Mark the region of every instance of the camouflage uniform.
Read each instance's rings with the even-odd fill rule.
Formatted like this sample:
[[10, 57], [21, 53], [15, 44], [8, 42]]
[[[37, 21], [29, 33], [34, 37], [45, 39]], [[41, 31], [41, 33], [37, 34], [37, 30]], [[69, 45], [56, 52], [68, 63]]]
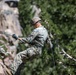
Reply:
[[31, 58], [34, 56], [36, 56], [41, 55], [42, 49], [42, 48], [44, 45], [44, 43], [48, 37], [48, 33], [46, 29], [42, 26], [41, 26], [33, 30], [33, 32], [27, 37], [22, 39], [31, 45], [30, 47], [25, 50], [21, 52], [16, 55], [14, 60], [12, 64], [10, 66], [11, 69], [13, 74], [15, 74], [15, 73], [17, 70], [20, 64], [23, 62], [22, 59], [26, 59]]

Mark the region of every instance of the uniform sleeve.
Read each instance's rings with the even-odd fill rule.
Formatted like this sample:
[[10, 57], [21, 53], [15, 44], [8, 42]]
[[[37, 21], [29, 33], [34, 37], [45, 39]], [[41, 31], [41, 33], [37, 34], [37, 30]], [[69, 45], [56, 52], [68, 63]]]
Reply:
[[38, 31], [36, 29], [34, 30], [33, 31], [28, 37], [22, 39], [28, 43], [31, 43], [38, 34]]

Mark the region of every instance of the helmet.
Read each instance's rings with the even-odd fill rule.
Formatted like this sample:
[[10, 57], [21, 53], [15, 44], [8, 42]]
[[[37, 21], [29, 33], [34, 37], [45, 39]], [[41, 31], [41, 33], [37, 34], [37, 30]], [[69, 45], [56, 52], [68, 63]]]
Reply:
[[34, 17], [32, 20], [32, 24], [34, 24], [34, 25], [40, 21], [42, 20], [38, 17]]

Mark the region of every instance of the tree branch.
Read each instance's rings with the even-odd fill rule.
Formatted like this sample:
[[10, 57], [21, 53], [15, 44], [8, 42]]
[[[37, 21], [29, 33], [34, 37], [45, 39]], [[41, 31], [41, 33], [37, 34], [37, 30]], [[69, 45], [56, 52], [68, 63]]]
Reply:
[[71, 59], [76, 62], [76, 59], [71, 56], [70, 55], [66, 53], [64, 49], [62, 49], [63, 54], [65, 55], [70, 59]]

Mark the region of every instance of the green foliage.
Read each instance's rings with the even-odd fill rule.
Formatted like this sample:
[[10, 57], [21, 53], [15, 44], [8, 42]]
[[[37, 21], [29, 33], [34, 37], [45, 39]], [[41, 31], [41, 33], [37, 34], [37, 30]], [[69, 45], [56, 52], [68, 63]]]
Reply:
[[[63, 47], [66, 52], [75, 58], [76, 58], [76, 0], [36, 0], [33, 2], [36, 2], [40, 7], [42, 11], [41, 13], [41, 17], [43, 21], [42, 24], [47, 28], [49, 33], [51, 32], [53, 34], [54, 38], [53, 37], [52, 42], [54, 46], [52, 50], [48, 51], [48, 50], [47, 46], [44, 47], [43, 52], [41, 57], [33, 60], [31, 61], [26, 62], [24, 69], [21, 70], [21, 75], [74, 75], [76, 74], [75, 65], [76, 67], [76, 62], [73, 62], [75, 61], [69, 59], [61, 54], [60, 55], [61, 50], [62, 49], [58, 47], [58, 45], [59, 43], [61, 47]], [[34, 0], [22, 0], [24, 1], [20, 1], [19, 5], [20, 15], [20, 21], [23, 28], [23, 32], [24, 36], [28, 35], [30, 33], [32, 28], [30, 27], [30, 23], [29, 23], [31, 18], [32, 18], [33, 14], [32, 16], [31, 11], [30, 5], [31, 7], [31, 1], [32, 1]], [[48, 23], [48, 24], [45, 23], [45, 19]]]

